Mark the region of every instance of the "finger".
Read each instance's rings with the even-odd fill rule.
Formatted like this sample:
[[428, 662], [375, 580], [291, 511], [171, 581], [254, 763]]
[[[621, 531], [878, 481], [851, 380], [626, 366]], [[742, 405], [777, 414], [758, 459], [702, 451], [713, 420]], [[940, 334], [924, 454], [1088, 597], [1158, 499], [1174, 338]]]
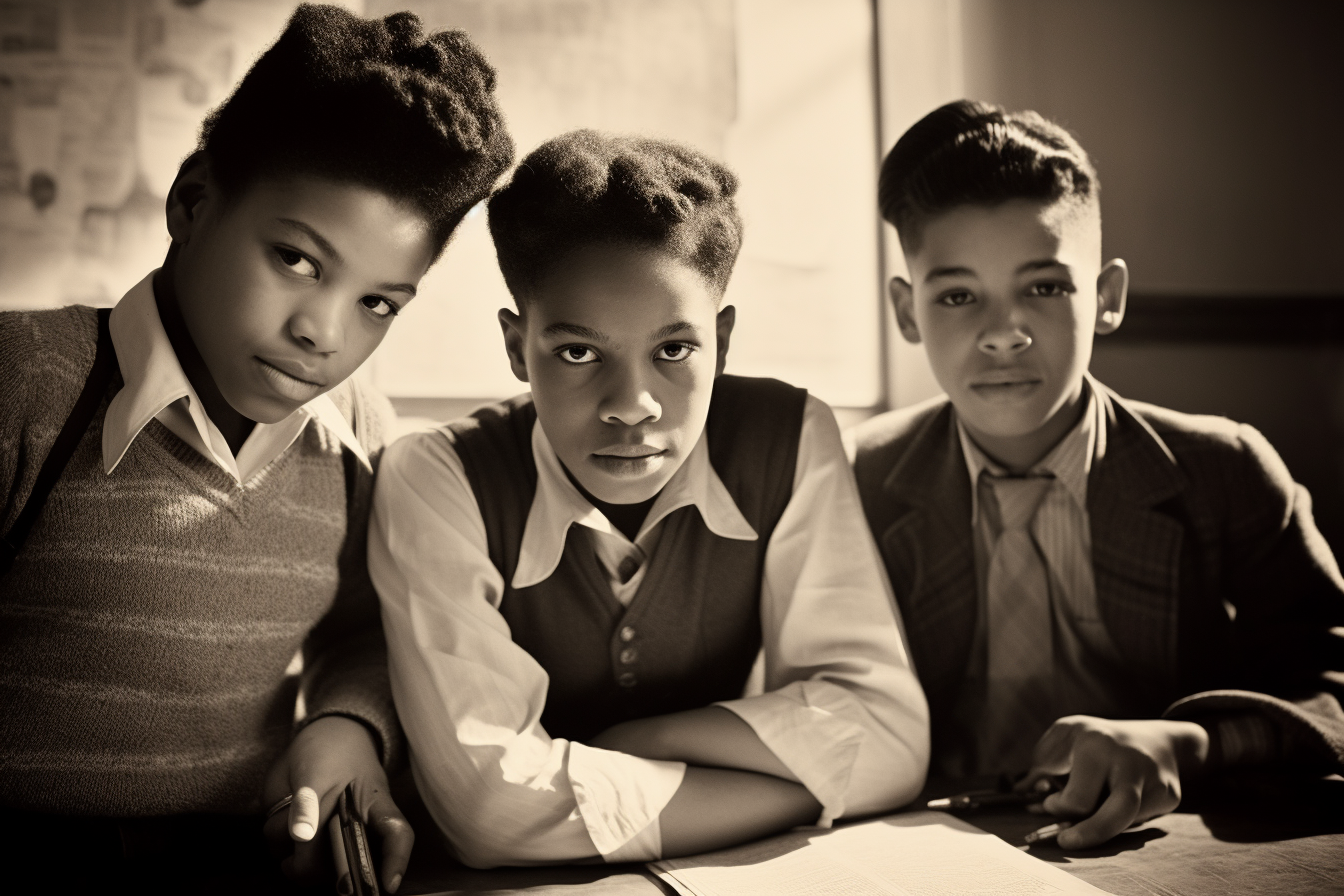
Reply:
[[344, 896], [353, 892], [353, 882], [343, 838], [340, 820], [337, 814], [333, 814], [328, 824], [329, 839], [336, 876], [338, 892]]
[[1075, 725], [1057, 720], [1039, 739], [1033, 750], [1033, 765], [1013, 789], [1019, 792], [1042, 791], [1042, 781], [1046, 790], [1050, 787], [1049, 778], [1070, 773], [1077, 730]]
[[1073, 818], [1091, 815], [1097, 807], [1102, 790], [1106, 786], [1111, 764], [1105, 754], [1097, 748], [1089, 746], [1087, 741], [1076, 743], [1072, 762], [1073, 766], [1066, 785], [1061, 792], [1047, 796], [1042, 804], [1046, 812], [1060, 817]]
[[[293, 879], [304, 882], [315, 883], [328, 877], [332, 861], [328, 849], [327, 837], [315, 836], [307, 841], [295, 840], [293, 863]], [[332, 817], [337, 800], [343, 787], [334, 786], [324, 791], [320, 796], [315, 814], [318, 830], [323, 829], [328, 819]], [[303, 785], [296, 792], [295, 803], [298, 803], [298, 795], [306, 790], [316, 794], [315, 789]], [[329, 845], [331, 849], [341, 848], [338, 841]]]
[[1141, 790], [1137, 783], [1125, 784], [1114, 782], [1108, 797], [1095, 814], [1060, 834], [1057, 839], [1059, 846], [1065, 849], [1085, 849], [1108, 841], [1134, 823], [1142, 802]]
[[302, 786], [295, 791], [288, 818], [288, 826], [291, 837], [296, 841], [307, 842], [313, 839], [318, 829], [322, 814], [322, 807], [317, 793], [311, 786]]
[[382, 847], [381, 871], [380, 875], [384, 888], [390, 893], [395, 893], [399, 887], [408, 864], [415, 838], [413, 829], [388, 794], [380, 791], [375, 797], [366, 814], [368, 827], [378, 834]]

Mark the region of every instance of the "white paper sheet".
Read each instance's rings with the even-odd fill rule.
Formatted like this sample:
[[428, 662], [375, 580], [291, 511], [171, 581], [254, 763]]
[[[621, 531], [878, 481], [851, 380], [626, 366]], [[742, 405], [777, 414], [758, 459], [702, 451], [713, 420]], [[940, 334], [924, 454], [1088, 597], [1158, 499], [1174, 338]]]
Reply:
[[798, 831], [746, 846], [688, 858], [651, 863], [650, 868], [683, 896], [952, 896], [959, 893], [980, 896], [1061, 896], [1104, 892], [955, 817], [933, 812], [916, 812], [826, 831]]

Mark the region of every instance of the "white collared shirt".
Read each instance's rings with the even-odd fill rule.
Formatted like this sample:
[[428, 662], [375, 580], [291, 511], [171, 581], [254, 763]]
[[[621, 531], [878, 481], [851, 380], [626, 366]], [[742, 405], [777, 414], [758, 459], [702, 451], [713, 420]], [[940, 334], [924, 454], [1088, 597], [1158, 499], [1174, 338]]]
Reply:
[[321, 423], [370, 470], [370, 461], [344, 416], [325, 393], [276, 423], [257, 423], [235, 457], [215, 422], [211, 421], [182, 368], [161, 322], [153, 291], [154, 271], [127, 292], [111, 312], [109, 327], [124, 385], [109, 402], [103, 426], [102, 449], [105, 472], [111, 473], [150, 420], [156, 419], [174, 434], [230, 475], [240, 487], [288, 449], [311, 419]]
[[[1046, 562], [1052, 611], [1057, 716], [1079, 713], [1116, 717], [1123, 704], [1116, 683], [1119, 654], [1099, 614], [1092, 562], [1092, 546], [1087, 501], [1087, 482], [1091, 470], [1106, 454], [1106, 433], [1103, 403], [1097, 399], [1097, 385], [1089, 376], [1085, 381], [1087, 402], [1079, 421], [1046, 456], [1028, 470], [1027, 475], [1048, 476], [1054, 480], [1043, 497], [1030, 525], [1031, 534]], [[983, 452], [958, 418], [957, 428], [971, 485], [973, 534], [980, 605], [972, 675], [983, 673], [985, 646], [996, 634], [986, 630], [986, 579], [998, 529], [979, 502], [993, 490], [981, 488], [982, 471], [990, 476], [1008, 476], [1008, 471]]]
[[[548, 736], [540, 724], [549, 679], [539, 664], [513, 641], [499, 609], [505, 582], [489, 558], [485, 525], [461, 462], [440, 429], [410, 435], [386, 449], [381, 465], [370, 532], [369, 569], [382, 601], [394, 696], [408, 736], [417, 783], [430, 812], [472, 864], [535, 864], [601, 856], [609, 861], [649, 860], [661, 854], [660, 813], [681, 784], [685, 764], [647, 760]], [[807, 398], [791, 498], [768, 544], [760, 599], [764, 663], [761, 693], [721, 703], [742, 718], [824, 807], [818, 822], [896, 807], [914, 797], [922, 784], [928, 757], [927, 706], [913, 672], [881, 559], [866, 523], [833, 415], [824, 403]], [[647, 562], [622, 586], [621, 563], [656, 553], [661, 523], [676, 508], [694, 504], [709, 529], [726, 538], [757, 539], [711, 465], [704, 436], [661, 492], [633, 543], [625, 537], [571, 484], [539, 424], [531, 434], [538, 479], [512, 584], [521, 588], [546, 579], [558, 565], [570, 525], [584, 525], [597, 533], [598, 557], [628, 602]]]

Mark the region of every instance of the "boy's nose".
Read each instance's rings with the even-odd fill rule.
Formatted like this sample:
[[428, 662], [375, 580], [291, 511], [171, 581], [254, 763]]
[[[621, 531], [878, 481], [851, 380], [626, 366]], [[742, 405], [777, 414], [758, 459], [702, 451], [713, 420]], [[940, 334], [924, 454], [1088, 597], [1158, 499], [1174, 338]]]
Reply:
[[337, 351], [341, 348], [342, 333], [340, 308], [336, 302], [309, 302], [296, 310], [289, 320], [290, 334], [311, 351], [325, 354]]
[[1006, 322], [1004, 325], [985, 331], [980, 338], [978, 344], [981, 351], [990, 354], [1013, 354], [1024, 350], [1032, 344], [1032, 337], [1022, 326]]
[[632, 426], [644, 423], [656, 422], [661, 417], [661, 407], [658, 401], [642, 383], [623, 382], [609, 392], [599, 408], [599, 415], [604, 423], [621, 423]]

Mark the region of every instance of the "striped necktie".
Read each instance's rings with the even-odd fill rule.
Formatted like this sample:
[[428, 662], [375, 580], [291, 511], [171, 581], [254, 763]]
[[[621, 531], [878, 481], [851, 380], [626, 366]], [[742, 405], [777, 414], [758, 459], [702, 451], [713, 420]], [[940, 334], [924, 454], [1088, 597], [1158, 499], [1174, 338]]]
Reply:
[[992, 549], [986, 583], [988, 647], [985, 709], [981, 734], [981, 766], [1000, 771], [1022, 771], [1029, 767], [1034, 744], [1054, 720], [1053, 621], [1046, 563], [1029, 530], [1033, 517], [1054, 480], [1046, 477], [993, 477], [986, 475], [999, 509], [1000, 531]]

